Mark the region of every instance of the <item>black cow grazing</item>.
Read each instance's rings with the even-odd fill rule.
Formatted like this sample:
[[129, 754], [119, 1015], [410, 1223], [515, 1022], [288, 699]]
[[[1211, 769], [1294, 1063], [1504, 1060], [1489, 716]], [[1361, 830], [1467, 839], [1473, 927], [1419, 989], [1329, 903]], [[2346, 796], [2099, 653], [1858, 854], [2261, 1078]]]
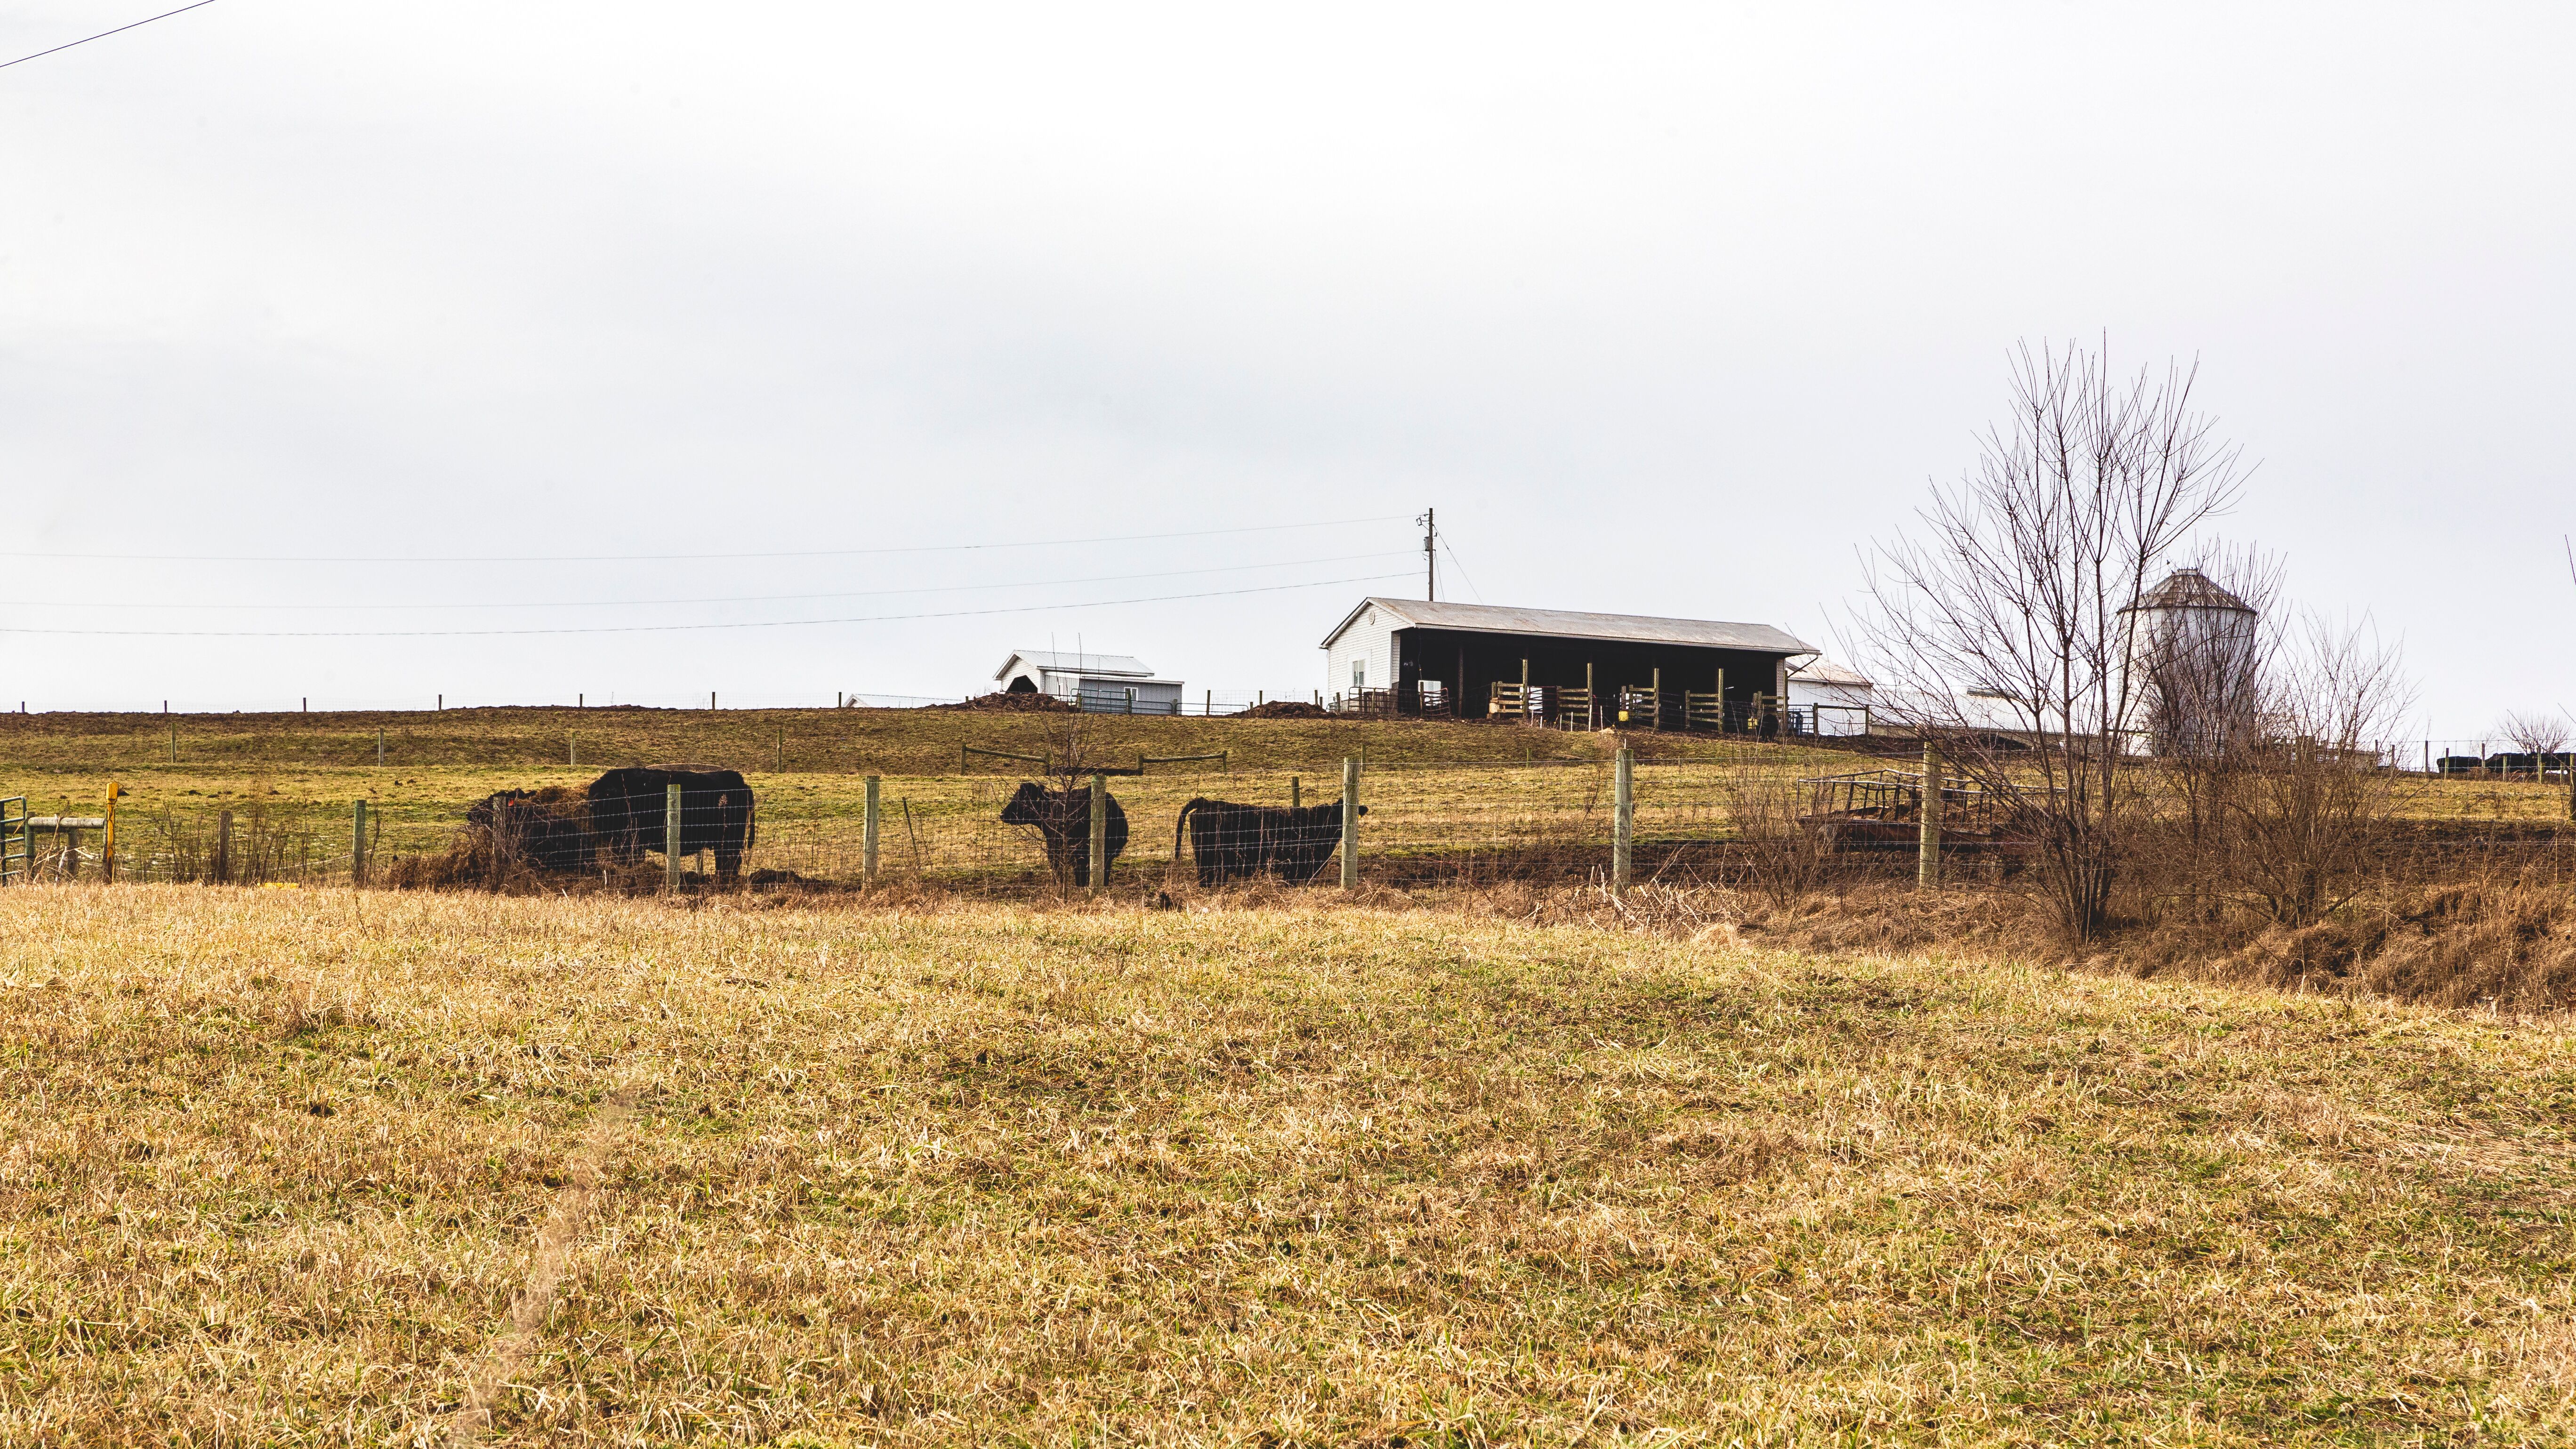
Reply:
[[[1005, 823], [1033, 826], [1041, 833], [1050, 869], [1059, 880], [1070, 879], [1075, 886], [1089, 887], [1090, 794], [1087, 786], [1074, 785], [1057, 792], [1024, 781], [999, 815]], [[1128, 828], [1125, 815], [1114, 795], [1107, 796], [1105, 862], [1112, 865], [1128, 844]]]
[[592, 863], [595, 845], [585, 797], [563, 786], [538, 791], [512, 790], [492, 794], [468, 809], [467, 821], [490, 832], [497, 860], [518, 862], [543, 872], [583, 871]]
[[1277, 807], [1194, 798], [1181, 809], [1175, 828], [1175, 858], [1186, 828], [1201, 887], [1213, 887], [1225, 881], [1273, 872], [1298, 885], [1316, 877], [1340, 844], [1344, 810], [1339, 800], [1328, 805]]
[[[711, 849], [719, 878], [738, 876], [742, 854], [756, 839], [753, 793], [742, 775], [737, 771], [662, 767], [630, 767], [609, 770], [587, 787], [591, 825], [601, 856], [612, 861], [633, 862], [650, 850], [685, 856]], [[681, 786], [681, 838], [674, 850], [665, 840], [666, 790], [672, 784]]]

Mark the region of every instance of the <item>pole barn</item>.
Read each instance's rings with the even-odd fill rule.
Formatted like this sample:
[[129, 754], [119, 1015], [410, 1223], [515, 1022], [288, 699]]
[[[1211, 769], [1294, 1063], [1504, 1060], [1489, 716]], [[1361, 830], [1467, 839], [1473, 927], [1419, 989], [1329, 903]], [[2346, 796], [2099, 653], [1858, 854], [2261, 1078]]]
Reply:
[[1341, 712], [1408, 717], [1535, 719], [1568, 727], [1753, 728], [1767, 710], [1784, 717], [1789, 661], [1819, 653], [1814, 647], [1771, 625], [1535, 609], [1372, 597], [1355, 606], [1324, 640], [1329, 691]]

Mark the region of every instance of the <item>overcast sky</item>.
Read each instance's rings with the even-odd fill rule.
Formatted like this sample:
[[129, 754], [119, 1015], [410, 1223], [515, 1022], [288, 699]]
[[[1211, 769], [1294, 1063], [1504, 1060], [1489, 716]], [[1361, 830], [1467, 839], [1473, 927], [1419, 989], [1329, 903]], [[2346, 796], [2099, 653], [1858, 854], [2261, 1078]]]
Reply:
[[[0, 466], [8, 543], [0, 625], [10, 630], [353, 631], [528, 630], [843, 619], [790, 627], [349, 638], [0, 633], [8, 707], [313, 707], [591, 700], [829, 703], [836, 690], [948, 696], [980, 688], [1014, 645], [1126, 651], [1199, 691], [1303, 693], [1323, 684], [1320, 637], [1364, 592], [1419, 592], [1417, 512], [1434, 504], [1457, 555], [1444, 598], [1777, 623], [1830, 649], [1861, 579], [1859, 552], [1972, 462], [2018, 338], [2108, 337], [2116, 364], [2199, 358], [2202, 401], [2261, 466], [2226, 532], [2284, 553], [2294, 597], [2403, 637], [2428, 734], [2476, 738], [2505, 710], [2573, 707], [2570, 443], [2576, 25], [2565, 7], [1389, 7], [515, 4], [226, 0], [0, 72]], [[38, 0], [0, 15], [10, 57], [151, 14], [150, 0]], [[77, 553], [319, 562], [75, 561]]]

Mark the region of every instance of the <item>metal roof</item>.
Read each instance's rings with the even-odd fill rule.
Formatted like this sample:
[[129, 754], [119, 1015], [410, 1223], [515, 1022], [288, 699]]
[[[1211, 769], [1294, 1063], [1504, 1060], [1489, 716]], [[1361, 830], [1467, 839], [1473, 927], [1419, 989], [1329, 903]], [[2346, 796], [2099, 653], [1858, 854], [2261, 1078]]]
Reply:
[[2211, 580], [2198, 569], [2177, 569], [2161, 583], [2143, 594], [2131, 608], [2138, 610], [2192, 609], [2216, 609], [2250, 614], [2256, 612], [2238, 596]]
[[1818, 655], [1792, 667], [1789, 674], [1792, 680], [1818, 686], [1868, 689], [1874, 688], [1873, 681], [1855, 671]]
[[1371, 596], [1355, 607], [1325, 639], [1327, 647], [1370, 608], [1382, 609], [1411, 627], [1500, 634], [1533, 635], [1741, 650], [1782, 655], [1815, 654], [1817, 649], [1770, 625], [1425, 601]]
[[1029, 650], [1013, 651], [993, 677], [997, 680], [1005, 678], [1020, 664], [1044, 670], [1110, 676], [1151, 677], [1152, 671], [1140, 660], [1132, 656]]

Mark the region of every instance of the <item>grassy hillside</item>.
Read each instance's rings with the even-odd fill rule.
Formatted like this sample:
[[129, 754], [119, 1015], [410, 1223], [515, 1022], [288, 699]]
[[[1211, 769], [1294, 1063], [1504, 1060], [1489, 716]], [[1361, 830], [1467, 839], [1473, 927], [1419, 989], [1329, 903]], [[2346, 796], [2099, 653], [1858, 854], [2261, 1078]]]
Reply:
[[2571, 1434], [2575, 1040], [2567, 1026], [1932, 960], [1836, 960], [1420, 910], [743, 912], [659, 902], [127, 888], [0, 892], [0, 1438], [13, 1442], [423, 1442], [451, 1428], [505, 1442], [1056, 1443], [2563, 1443]]
[[[1474, 723], [991, 714], [927, 709], [701, 711], [633, 709], [497, 708], [430, 712], [184, 715], [56, 713], [0, 716], [0, 763], [28, 769], [137, 769], [168, 765], [175, 726], [180, 764], [226, 772], [254, 768], [374, 766], [380, 730], [389, 767], [514, 768], [564, 765], [571, 750], [590, 766], [690, 760], [755, 771], [800, 772], [931, 775], [956, 771], [962, 746], [1062, 757], [1068, 729], [1080, 726], [1084, 753], [1103, 761], [1228, 750], [1243, 767], [1321, 770], [1357, 754], [1388, 764], [1589, 761], [1608, 758], [1611, 736]], [[1714, 738], [1646, 733], [1628, 737], [1644, 758], [1713, 758], [1730, 747]]]

